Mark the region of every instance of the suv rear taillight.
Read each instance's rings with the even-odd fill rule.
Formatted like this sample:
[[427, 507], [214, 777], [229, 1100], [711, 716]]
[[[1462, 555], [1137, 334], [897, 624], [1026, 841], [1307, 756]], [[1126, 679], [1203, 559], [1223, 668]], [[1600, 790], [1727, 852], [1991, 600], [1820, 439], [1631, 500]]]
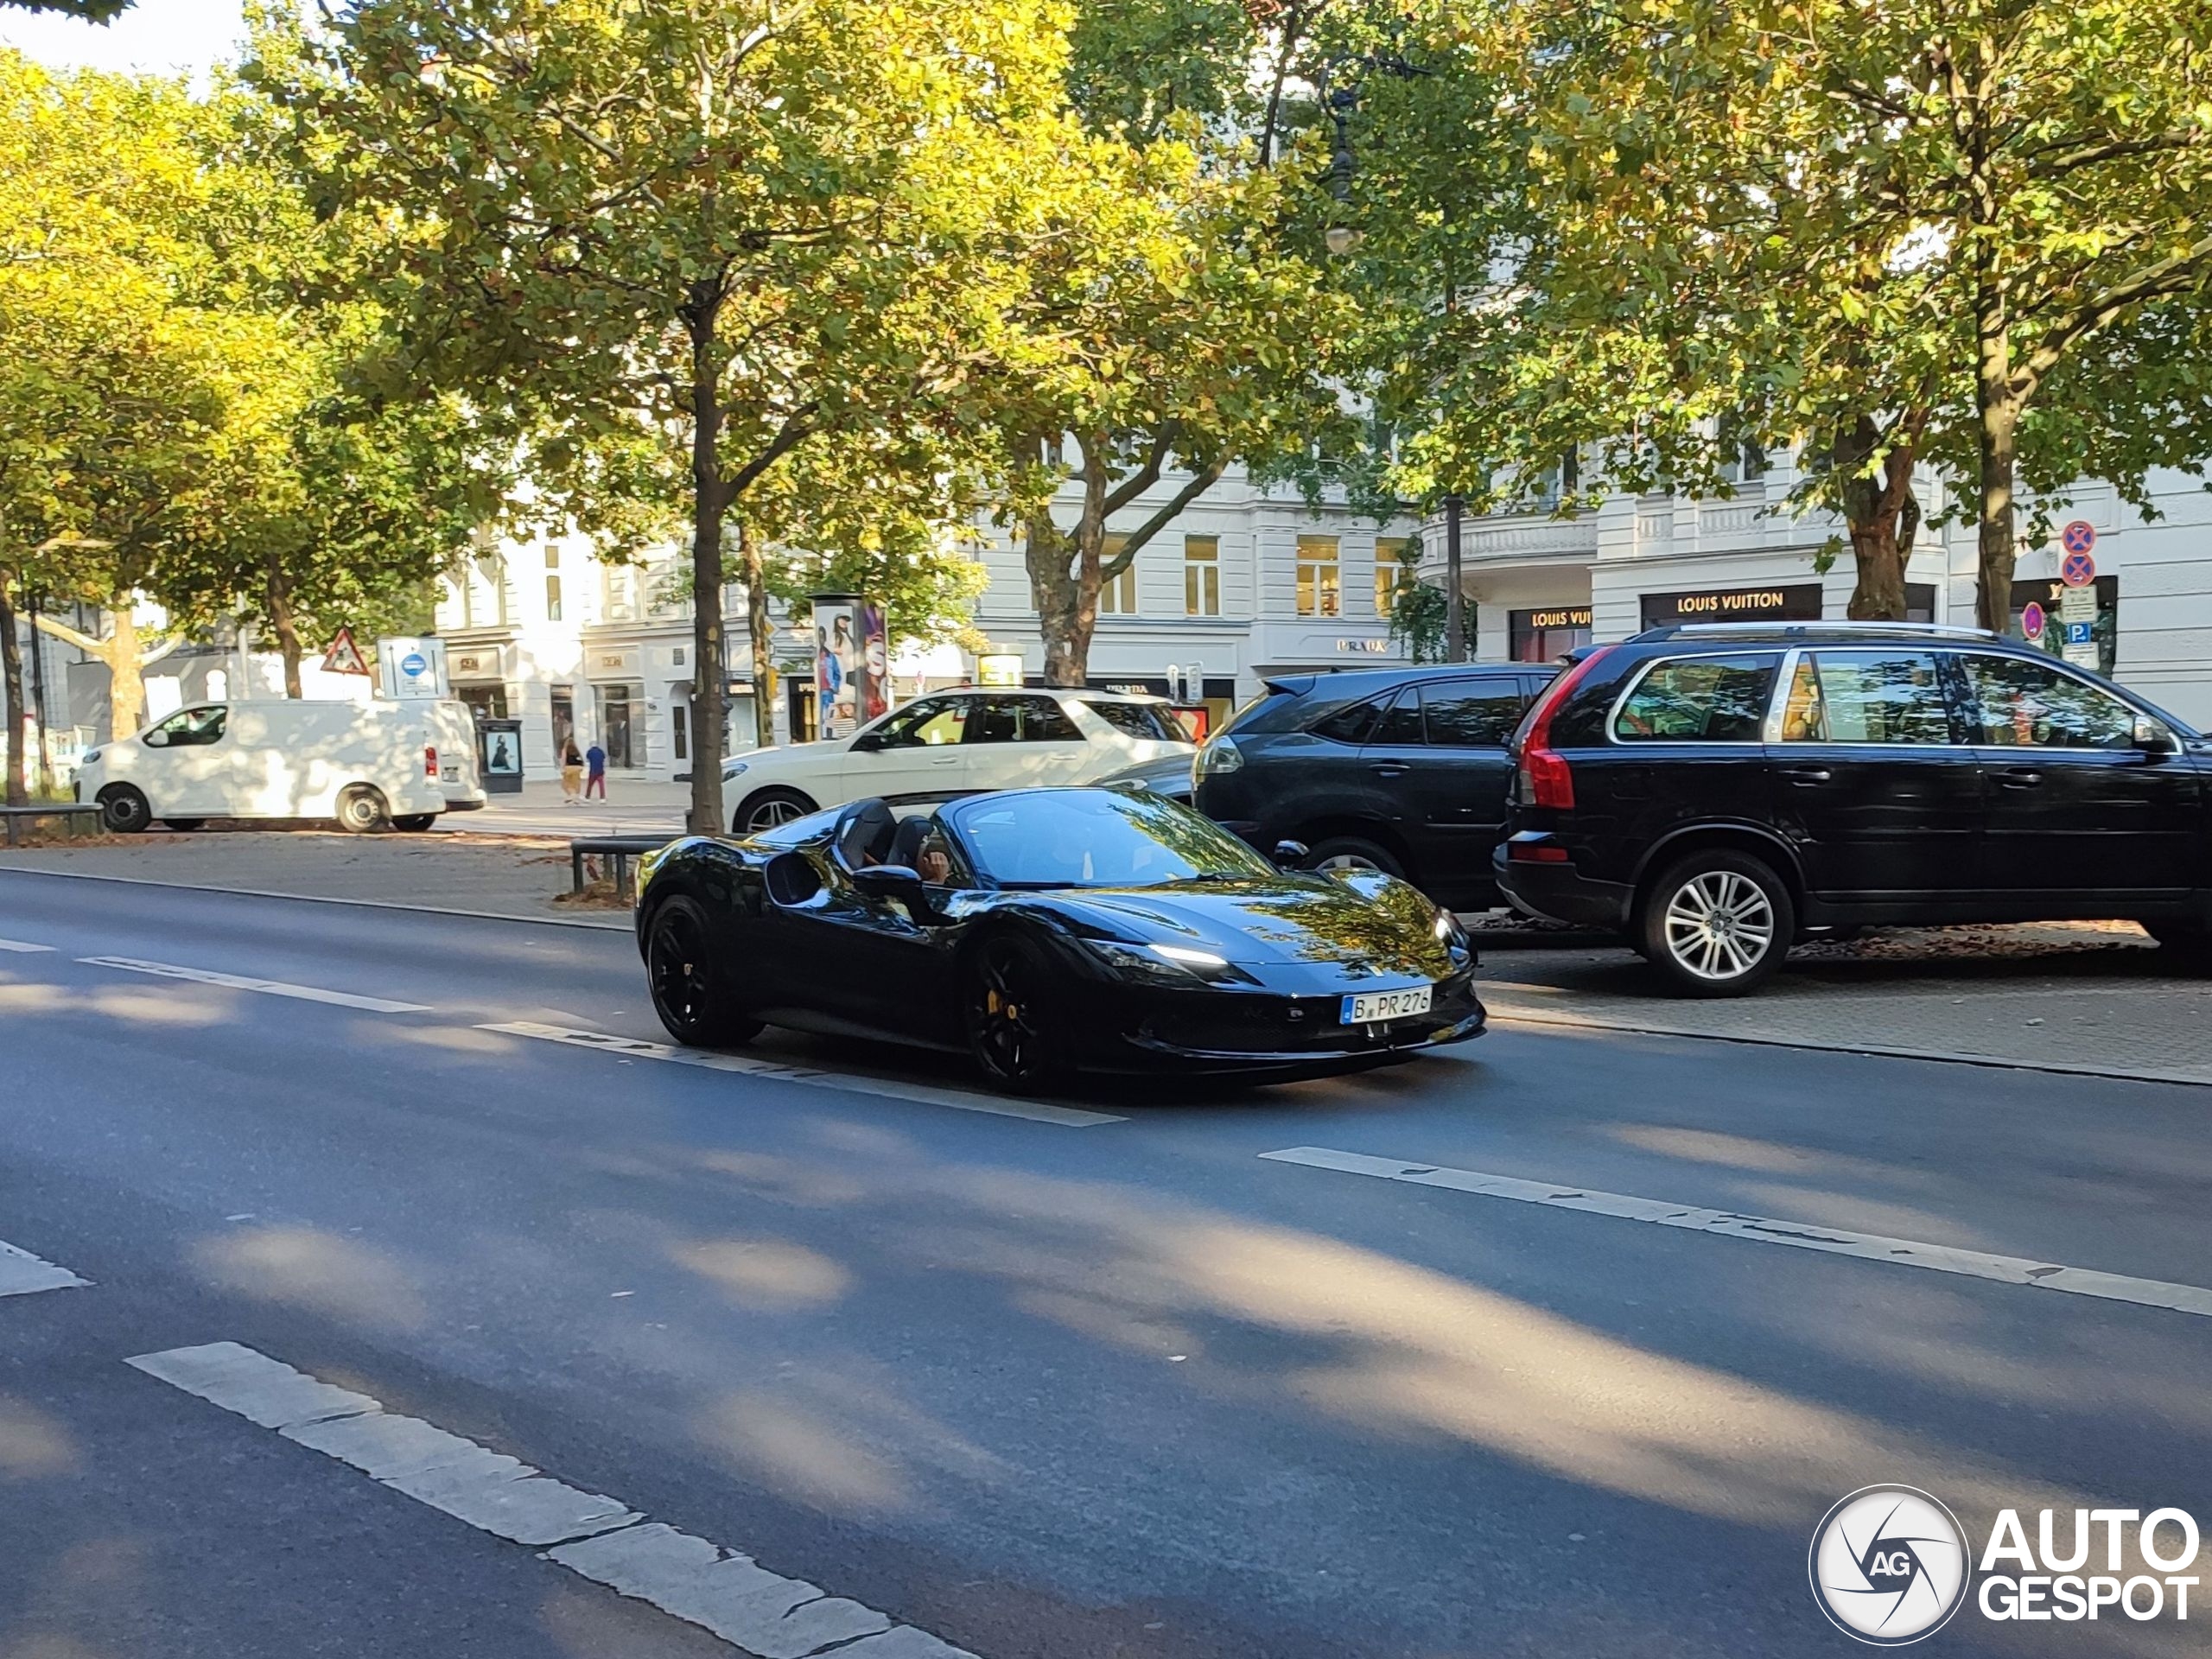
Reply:
[[424, 776], [435, 781], [439, 776], [438, 752], [434, 746], [426, 746], [424, 752]]
[[1572, 770], [1565, 757], [1548, 747], [1553, 717], [1580, 681], [1613, 648], [1609, 645], [1598, 648], [1553, 683], [1533, 706], [1516, 740], [1522, 788], [1519, 791], [1522, 804], [1570, 811], [1575, 804]]

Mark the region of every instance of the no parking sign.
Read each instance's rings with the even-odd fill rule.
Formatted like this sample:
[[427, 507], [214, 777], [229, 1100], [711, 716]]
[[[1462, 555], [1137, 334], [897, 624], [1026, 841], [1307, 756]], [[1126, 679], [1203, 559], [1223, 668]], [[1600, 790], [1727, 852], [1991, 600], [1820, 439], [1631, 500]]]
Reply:
[[2062, 532], [2061, 542], [2064, 555], [2060, 569], [2061, 581], [2069, 587], [2087, 587], [2095, 580], [2096, 569], [2093, 551], [2097, 538], [2094, 528], [2086, 521], [2075, 520], [2067, 524]]

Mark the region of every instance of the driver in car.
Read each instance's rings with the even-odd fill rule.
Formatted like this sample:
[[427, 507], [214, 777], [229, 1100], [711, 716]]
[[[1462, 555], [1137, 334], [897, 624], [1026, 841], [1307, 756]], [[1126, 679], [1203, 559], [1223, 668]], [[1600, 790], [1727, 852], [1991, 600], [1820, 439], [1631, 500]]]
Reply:
[[926, 885], [944, 885], [951, 877], [951, 861], [941, 833], [932, 816], [904, 819], [894, 836], [887, 863], [912, 868]]

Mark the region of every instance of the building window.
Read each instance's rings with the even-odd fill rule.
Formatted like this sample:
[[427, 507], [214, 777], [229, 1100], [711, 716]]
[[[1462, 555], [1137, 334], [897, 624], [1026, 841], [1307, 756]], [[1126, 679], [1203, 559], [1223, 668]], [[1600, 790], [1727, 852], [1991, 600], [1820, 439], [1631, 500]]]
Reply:
[[1416, 541], [1410, 537], [1378, 538], [1376, 546], [1374, 581], [1375, 614], [1386, 621], [1392, 616], [1398, 594], [1414, 580], [1412, 564]]
[[1729, 483], [1749, 484], [1761, 480], [1769, 468], [1769, 459], [1764, 450], [1751, 438], [1747, 423], [1740, 414], [1732, 410], [1719, 418], [1716, 440], [1719, 477]]
[[1206, 535], [1185, 535], [1184, 542], [1185, 615], [1191, 616], [1219, 616], [1219, 537]]
[[636, 617], [635, 587], [636, 573], [628, 566], [607, 566], [604, 573], [604, 595], [605, 620], [613, 622], [631, 621]]
[[632, 725], [632, 688], [627, 685], [601, 686], [597, 690], [600, 735], [609, 767], [628, 770], [636, 765]]
[[548, 575], [545, 579], [545, 612], [548, 621], [561, 621], [563, 616], [562, 580], [558, 575]]
[[548, 543], [543, 545], [544, 565], [548, 570], [558, 570], [561, 567], [561, 554], [557, 543]]
[[1297, 614], [1308, 617], [1335, 617], [1340, 614], [1338, 539], [1334, 536], [1300, 535], [1296, 543], [1295, 589]]
[[673, 687], [670, 703], [672, 756], [677, 762], [684, 762], [690, 760], [689, 707], [677, 693]]
[[559, 764], [560, 755], [575, 734], [574, 689], [572, 684], [554, 684], [550, 689], [550, 720], [556, 764]]
[[[1134, 615], [1137, 613], [1137, 575], [1134, 561], [1116, 575], [1102, 580], [1097, 609], [1101, 614]], [[1103, 537], [1101, 555], [1102, 567], [1109, 565], [1127, 549], [1127, 536], [1109, 534]]]

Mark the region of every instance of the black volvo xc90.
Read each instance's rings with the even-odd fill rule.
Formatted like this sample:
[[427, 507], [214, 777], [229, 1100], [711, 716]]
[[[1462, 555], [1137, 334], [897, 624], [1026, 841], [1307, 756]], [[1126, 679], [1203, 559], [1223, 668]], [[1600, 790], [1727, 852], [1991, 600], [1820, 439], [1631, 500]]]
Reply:
[[1530, 709], [1511, 742], [1516, 767], [1506, 836], [1494, 855], [1499, 887], [1516, 906], [1541, 916], [1619, 929], [1680, 992], [1711, 996], [1749, 991], [1777, 971], [1791, 944], [1808, 931], [1863, 925], [2072, 918], [2131, 918], [2200, 963], [2212, 957], [2212, 830], [2205, 786], [2212, 743], [2135, 695], [2046, 652], [1976, 630], [1881, 624], [1742, 624], [1662, 627], [1586, 652]]

